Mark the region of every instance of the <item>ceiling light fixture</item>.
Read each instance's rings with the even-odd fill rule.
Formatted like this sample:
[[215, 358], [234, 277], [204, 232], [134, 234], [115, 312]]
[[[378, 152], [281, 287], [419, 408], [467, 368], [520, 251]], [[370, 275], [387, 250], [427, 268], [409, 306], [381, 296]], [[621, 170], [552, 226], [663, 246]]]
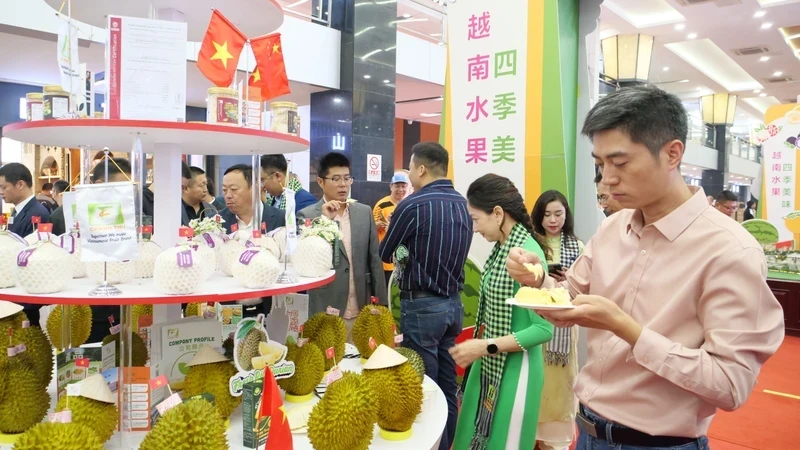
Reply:
[[663, 69], [664, 72], [669, 71], [669, 67], [665, 66]]
[[772, 27], [772, 23], [765, 23], [761, 25], [761, 29], [768, 29]]
[[756, 11], [753, 16], [754, 18], [758, 18], [762, 17], [767, 13], [764, 11]]
[[685, 24], [681, 23], [682, 24], [678, 24], [675, 26], [675, 30], [681, 31], [681, 30], [685, 29]]
[[763, 56], [758, 60], [761, 62], [765, 62], [770, 60], [770, 57], [768, 56]]
[[773, 73], [773, 76], [776, 77], [780, 77], [783, 73], [782, 71], [777, 71]]
[[336, 103], [341, 103], [342, 101], [342, 99], [338, 97], [336, 97], [332, 100]]
[[386, 79], [387, 80], [383, 80], [384, 84], [389, 84], [390, 82], [390, 80]]
[[697, 34], [695, 33], [691, 33], [689, 34], [688, 34], [687, 38], [691, 40], [691, 39], [695, 39], [697, 36]]
[[405, 18], [410, 18], [411, 16], [411, 14], [406, 13], [405, 15], [404, 13], [402, 17]]
[[766, 93], [761, 93], [760, 92], [759, 97], [765, 97], [766, 95]]
[[436, 117], [441, 115], [441, 113], [421, 113], [420, 116], [423, 117]]
[[365, 79], [370, 79], [371, 77], [371, 75], [367, 74], [366, 74], [362, 77]]
[[752, 92], [756, 94], [757, 94], [761, 92], [761, 90], [759, 89], [757, 89]]

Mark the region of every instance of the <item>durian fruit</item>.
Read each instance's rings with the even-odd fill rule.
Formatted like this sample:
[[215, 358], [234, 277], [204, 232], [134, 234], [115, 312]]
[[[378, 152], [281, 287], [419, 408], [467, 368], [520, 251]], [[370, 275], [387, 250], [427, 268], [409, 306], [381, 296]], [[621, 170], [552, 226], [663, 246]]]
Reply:
[[325, 369], [325, 356], [322, 350], [316, 345], [310, 342], [306, 342], [302, 347], [298, 347], [296, 342], [293, 337], [289, 336], [286, 343], [288, 350], [285, 360], [294, 362], [295, 366], [295, 374], [291, 377], [277, 380], [278, 385], [286, 392], [286, 400], [290, 402], [304, 402], [310, 400], [316, 387], [321, 381], [323, 377]]
[[[318, 313], [309, 318], [304, 325], [304, 337], [308, 338], [310, 342], [315, 344], [325, 353], [329, 347], [334, 347], [336, 362], [340, 362], [344, 355], [345, 345], [347, 338], [347, 331], [345, 323], [341, 317], [324, 313]], [[325, 358], [325, 370], [331, 369], [334, 364], [334, 360]]]
[[0, 319], [0, 331], [5, 330], [11, 328], [15, 331], [21, 328], [24, 321], [28, 321], [28, 318], [24, 311], [21, 311], [10, 316]]
[[[132, 332], [132, 363], [132, 367], [142, 367], [146, 366], [148, 355], [148, 350], [146, 344], [138, 334]], [[115, 363], [116, 367], [121, 367], [120, 362], [120, 357], [121, 353], [120, 344], [119, 333], [105, 336], [102, 342], [102, 346], [111, 342], [115, 342]]]
[[[88, 339], [91, 333], [92, 325], [92, 314], [90, 306], [82, 305], [70, 305], [70, 314], [71, 347], [78, 347], [84, 344]], [[51, 312], [48, 318], [46, 326], [48, 337], [53, 347], [60, 350], [64, 348], [62, 341], [62, 306], [56, 306]]]
[[352, 331], [353, 344], [357, 347], [363, 359], [368, 359], [375, 350], [368, 345], [371, 337], [375, 343], [375, 348], [382, 344], [392, 347], [394, 346], [394, 319], [391, 312], [387, 307], [378, 305], [366, 305], [360, 312], [353, 324]]
[[220, 270], [228, 276], [232, 276], [232, 266], [238, 259], [241, 254], [246, 248], [242, 241], [234, 238], [223, 244], [219, 252], [220, 264]]
[[52, 379], [54, 362], [53, 350], [50, 343], [42, 330], [38, 327], [29, 327], [25, 328], [21, 328], [13, 332], [12, 341], [15, 346], [24, 342], [26, 349], [24, 353], [30, 358], [35, 375], [42, 388], [47, 388]]
[[197, 317], [201, 311], [202, 303], [188, 303], [185, 309], [184, 316], [185, 317]]
[[131, 309], [132, 321], [132, 326], [135, 333], [138, 333], [139, 329], [139, 324], [138, 324], [140, 316], [153, 316], [153, 304], [142, 304], [140, 305], [133, 305]]
[[52, 423], [47, 422], [37, 424], [19, 437], [14, 446], [14, 450], [103, 450], [103, 444], [91, 429], [81, 424], [75, 423]]
[[320, 237], [315, 235], [308, 235], [300, 238], [294, 253], [291, 257], [291, 261], [295, 269], [301, 276], [314, 278], [324, 276], [331, 270], [333, 262], [333, 247], [331, 243]]
[[223, 341], [222, 347], [224, 351], [224, 355], [228, 360], [233, 360], [234, 354], [234, 343], [233, 332]]
[[325, 394], [312, 410], [308, 420], [308, 438], [315, 450], [368, 450], [373, 437], [373, 429], [378, 415], [378, 403], [374, 401], [374, 391], [362, 375], [358, 375], [351, 372], [344, 372], [343, 377], [328, 386]]
[[268, 342], [268, 338], [265, 332], [257, 327], [253, 327], [248, 333], [244, 339], [240, 340], [237, 346], [236, 359], [239, 366], [243, 371], [253, 370], [252, 359], [260, 356], [259, 344]]
[[410, 431], [417, 416], [421, 411], [423, 399], [423, 390], [417, 373], [409, 363], [406, 362], [400, 365], [383, 369], [364, 370], [363, 375], [370, 385], [378, 404], [378, 424], [382, 431], [387, 432], [402, 433]]
[[50, 402], [50, 396], [37, 377], [32, 364], [18, 356], [7, 358], [0, 368], [0, 378], [4, 378], [0, 384], [2, 391], [2, 398], [0, 398], [0, 432], [8, 434], [16, 434], [24, 432], [43, 420], [47, 413]]
[[97, 283], [102, 283], [106, 279], [108, 283], [114, 285], [128, 283], [134, 279], [136, 272], [136, 268], [135, 261], [121, 261], [117, 262], [86, 262], [86, 269], [88, 277]]
[[230, 393], [229, 384], [230, 378], [237, 374], [237, 368], [228, 361], [206, 364], [202, 364], [191, 366], [186, 374], [183, 389], [182, 397], [187, 398], [205, 393], [211, 393], [214, 397], [216, 409], [221, 418], [227, 420], [238, 406], [241, 405], [242, 397], [233, 397]]
[[400, 347], [393, 349], [408, 359], [408, 363], [412, 366], [417, 373], [420, 379], [420, 382], [424, 381], [424, 377], [426, 372], [426, 367], [423, 359], [417, 352], [412, 349], [404, 347]]
[[24, 240], [15, 234], [4, 230], [0, 230], [0, 288], [12, 287], [16, 285], [15, 275], [17, 256], [27, 245]]
[[[118, 412], [115, 404], [103, 402], [81, 396], [73, 396], [68, 399], [66, 395], [60, 398], [54, 411], [58, 412], [68, 409], [71, 410], [72, 419], [72, 423], [83, 425], [91, 429], [98, 439], [103, 443], [107, 442], [116, 432], [118, 420]], [[67, 408], [67, 402], [70, 406]]]
[[227, 430], [224, 421], [215, 410], [211, 403], [201, 398], [185, 401], [171, 409], [162, 417], [158, 420], [141, 444], [138, 450], [157, 450], [185, 448], [195, 450], [229, 450], [226, 434]]
[[281, 267], [277, 259], [272, 252], [263, 248], [249, 248], [243, 252], [237, 260], [232, 263], [231, 272], [234, 278], [245, 287], [251, 289], [265, 289], [271, 286], [277, 281], [281, 271]]

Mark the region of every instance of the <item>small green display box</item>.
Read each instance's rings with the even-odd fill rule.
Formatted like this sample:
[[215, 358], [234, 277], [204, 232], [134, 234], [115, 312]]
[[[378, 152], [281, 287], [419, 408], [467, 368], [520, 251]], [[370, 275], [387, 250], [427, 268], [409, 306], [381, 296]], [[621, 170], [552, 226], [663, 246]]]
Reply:
[[263, 390], [263, 381], [244, 383], [242, 395], [243, 397], [242, 403], [243, 409], [243, 445], [247, 448], [252, 449], [256, 449], [265, 445], [269, 430], [270, 416], [263, 417], [259, 420], [259, 412], [261, 405]]

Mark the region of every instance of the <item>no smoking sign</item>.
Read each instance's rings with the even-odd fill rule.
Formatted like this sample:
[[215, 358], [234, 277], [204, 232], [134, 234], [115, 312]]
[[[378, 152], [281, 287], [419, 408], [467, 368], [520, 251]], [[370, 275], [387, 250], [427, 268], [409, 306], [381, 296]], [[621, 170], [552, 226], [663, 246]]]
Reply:
[[367, 154], [367, 181], [376, 182], [380, 182], [382, 169], [381, 170], [382, 160], [382, 155]]

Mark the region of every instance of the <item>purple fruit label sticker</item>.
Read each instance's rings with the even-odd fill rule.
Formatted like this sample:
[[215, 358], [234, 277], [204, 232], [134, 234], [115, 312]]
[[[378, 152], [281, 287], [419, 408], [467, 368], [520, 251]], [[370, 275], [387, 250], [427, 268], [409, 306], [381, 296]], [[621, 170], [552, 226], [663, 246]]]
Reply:
[[259, 252], [258, 250], [245, 250], [241, 255], [239, 259], [239, 262], [244, 265], [249, 265], [249, 264], [252, 260]]
[[188, 267], [192, 267], [193, 263], [192, 250], [186, 250], [178, 253], [177, 256], [177, 262], [178, 266], [183, 268]]
[[209, 233], [203, 233], [202, 237], [203, 236], [206, 242], [210, 248], [215, 248], [215, 244], [214, 241]]
[[17, 261], [17, 265], [20, 267], [26, 267], [29, 261], [30, 256], [34, 253], [34, 249], [30, 248], [22, 251], [18, 254]]
[[60, 241], [60, 246], [70, 254], [74, 254], [75, 248], [75, 238], [71, 235], [63, 235], [60, 237], [61, 243]]
[[256, 247], [256, 244], [249, 240], [247, 241], [246, 241], [245, 245], [247, 248], [251, 248]]
[[226, 243], [230, 241], [230, 237], [226, 234], [225, 235], [224, 233], [220, 235], [221, 239], [222, 239], [223, 243]]

